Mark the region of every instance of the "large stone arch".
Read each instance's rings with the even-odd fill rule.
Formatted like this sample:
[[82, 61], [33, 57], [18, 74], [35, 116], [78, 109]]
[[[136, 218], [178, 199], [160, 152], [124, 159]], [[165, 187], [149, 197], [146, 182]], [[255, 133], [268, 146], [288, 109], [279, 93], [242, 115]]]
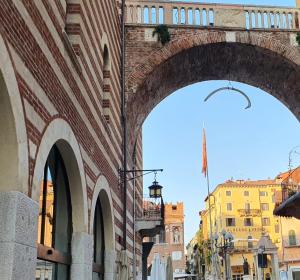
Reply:
[[22, 103], [14, 70], [13, 65], [4, 41], [0, 34], [0, 132], [0, 191], [18, 191], [28, 195], [28, 178], [29, 174], [28, 167], [28, 150], [26, 130], [24, 114]]
[[86, 183], [84, 171], [84, 167], [82, 159], [79, 145], [71, 128], [65, 120], [61, 119], [54, 119], [48, 126], [43, 135], [38, 151], [34, 170], [32, 188], [32, 199], [39, 201], [41, 185], [43, 178], [44, 167], [50, 151], [54, 144], [56, 144], [60, 152], [66, 167], [70, 188], [72, 208], [72, 212], [73, 232], [84, 232], [88, 233], [88, 209], [87, 202]]
[[127, 74], [126, 88], [127, 100], [126, 108], [128, 125], [129, 148], [132, 152], [136, 138], [145, 119], [154, 107], [166, 97], [178, 89], [197, 82], [212, 80], [230, 80], [245, 83], [262, 89], [275, 97], [287, 106], [296, 117], [300, 120], [300, 97], [299, 93], [300, 85], [300, 51], [298, 47], [292, 46], [288, 37], [281, 41], [274, 36], [253, 32], [202, 31], [175, 39], [163, 47], [157, 48], [142, 61], [133, 67], [131, 72]]

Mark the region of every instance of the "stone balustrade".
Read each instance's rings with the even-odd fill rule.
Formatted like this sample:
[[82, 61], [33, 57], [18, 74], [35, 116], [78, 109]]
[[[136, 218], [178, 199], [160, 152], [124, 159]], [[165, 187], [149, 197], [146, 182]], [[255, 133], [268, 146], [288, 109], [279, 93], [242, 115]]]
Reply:
[[180, 2], [147, 0], [127, 0], [126, 5], [126, 24], [151, 24], [155, 25], [159, 24], [176, 25], [190, 26], [245, 29], [268, 29], [299, 30], [299, 9], [295, 8], [284, 7], [252, 6], [224, 4], [214, 4], [196, 3]]

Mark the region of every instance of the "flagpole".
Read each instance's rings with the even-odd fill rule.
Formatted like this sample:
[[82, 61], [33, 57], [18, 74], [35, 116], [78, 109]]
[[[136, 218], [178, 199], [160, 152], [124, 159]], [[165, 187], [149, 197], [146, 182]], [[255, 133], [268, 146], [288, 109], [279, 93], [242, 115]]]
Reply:
[[206, 175], [207, 183], [208, 199], [209, 209], [209, 213], [210, 227], [210, 231], [211, 249], [211, 255], [212, 271], [212, 275], [214, 280], [216, 279], [215, 277], [216, 275], [215, 270], [216, 272], [215, 262], [215, 258], [214, 245], [213, 236], [212, 219], [211, 206], [210, 195], [211, 197], [210, 188], [209, 177], [208, 166], [207, 169]]
[[210, 189], [209, 175], [208, 168], [207, 149], [206, 140], [206, 136], [204, 124], [203, 125], [203, 160], [202, 165], [203, 163], [202, 169], [202, 173], [204, 170], [204, 174], [207, 180], [208, 203], [209, 207], [209, 212], [210, 230], [211, 258], [212, 269], [211, 273], [212, 271], [213, 280], [217, 279], [216, 278], [216, 275], [215, 270], [216, 272], [216, 267], [214, 251], [213, 233], [212, 222], [212, 216], [210, 196], [211, 196]]

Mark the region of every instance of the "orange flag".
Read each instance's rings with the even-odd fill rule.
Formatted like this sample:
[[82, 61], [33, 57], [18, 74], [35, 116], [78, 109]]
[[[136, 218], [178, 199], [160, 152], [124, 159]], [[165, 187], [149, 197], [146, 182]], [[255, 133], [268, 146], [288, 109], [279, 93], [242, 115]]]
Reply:
[[207, 159], [206, 142], [206, 137], [205, 130], [203, 127], [203, 138], [202, 155], [202, 172], [206, 178], [207, 175]]

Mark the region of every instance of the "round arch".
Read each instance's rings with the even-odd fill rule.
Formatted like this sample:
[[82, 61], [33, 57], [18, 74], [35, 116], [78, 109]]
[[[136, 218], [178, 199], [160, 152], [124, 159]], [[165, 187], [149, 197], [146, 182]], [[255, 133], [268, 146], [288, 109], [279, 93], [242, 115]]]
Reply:
[[96, 183], [94, 191], [91, 205], [90, 224], [90, 233], [93, 233], [93, 229], [96, 204], [98, 197], [100, 201], [103, 213], [104, 232], [105, 240], [104, 238], [105, 244], [105, 250], [115, 251], [115, 239], [114, 220], [113, 203], [110, 188], [108, 182], [104, 176], [101, 174]]
[[72, 212], [73, 232], [88, 232], [88, 209], [87, 202], [86, 183], [82, 158], [79, 145], [71, 128], [65, 120], [61, 119], [54, 119], [48, 126], [43, 135], [38, 151], [34, 170], [32, 186], [32, 199], [39, 201], [41, 185], [43, 178], [44, 167], [50, 151], [54, 144], [58, 147], [66, 167], [70, 188], [72, 208]]
[[6, 133], [0, 133], [0, 159], [6, 158], [4, 160], [0, 160], [0, 191], [19, 191], [25, 194], [28, 194], [28, 179], [29, 173], [28, 154], [28, 150], [26, 130], [25, 120], [24, 116], [22, 103], [14, 70], [12, 62], [10, 58], [9, 52], [1, 35], [0, 36], [0, 116], [0, 129]]
[[300, 87], [300, 52], [297, 47], [291, 46], [289, 41], [285, 44], [271, 37], [265, 36], [258, 33], [238, 32], [229, 35], [224, 31], [211, 31], [182, 37], [175, 40], [163, 47], [154, 51], [143, 61], [137, 64], [127, 76], [126, 90], [127, 104], [126, 110], [127, 114], [129, 147], [131, 152], [140, 129], [145, 119], [154, 107], [166, 97], [178, 89], [197, 82], [212, 80], [230, 80], [245, 83], [262, 89], [275, 97], [287, 106], [296, 117], [300, 120], [300, 95], [298, 91]]

